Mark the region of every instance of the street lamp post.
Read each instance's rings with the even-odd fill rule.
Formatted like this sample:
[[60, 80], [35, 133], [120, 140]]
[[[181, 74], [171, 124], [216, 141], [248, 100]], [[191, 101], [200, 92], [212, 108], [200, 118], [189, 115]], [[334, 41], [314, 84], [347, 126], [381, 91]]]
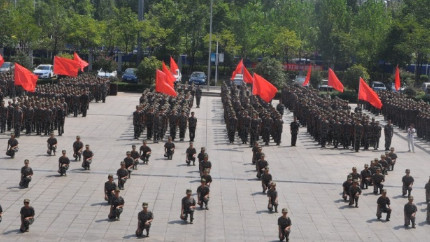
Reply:
[[210, 80], [211, 74], [211, 53], [212, 35], [212, 16], [213, 0], [211, 0], [210, 7], [210, 25], [209, 42], [208, 67], [208, 72], [207, 87], [207, 91], [209, 91]]

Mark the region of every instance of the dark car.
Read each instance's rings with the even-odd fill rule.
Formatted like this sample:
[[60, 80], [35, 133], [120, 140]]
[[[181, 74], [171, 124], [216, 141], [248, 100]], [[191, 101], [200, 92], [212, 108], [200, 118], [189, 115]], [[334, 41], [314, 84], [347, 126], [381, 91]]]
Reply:
[[138, 77], [137, 79], [136, 73], [137, 69], [135, 68], [127, 68], [122, 76], [122, 80], [125, 82], [136, 83], [138, 82]]
[[205, 85], [207, 80], [207, 78], [204, 72], [193, 72], [190, 77], [189, 82], [189, 84], [195, 83], [193, 84], [197, 85]]

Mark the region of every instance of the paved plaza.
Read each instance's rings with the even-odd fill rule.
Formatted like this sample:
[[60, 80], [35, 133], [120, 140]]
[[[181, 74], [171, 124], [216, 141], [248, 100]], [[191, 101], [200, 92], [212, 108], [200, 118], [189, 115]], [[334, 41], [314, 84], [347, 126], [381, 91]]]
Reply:
[[[110, 96], [105, 103], [91, 103], [87, 118], [66, 118], [65, 134], [58, 138], [58, 152], [65, 148], [72, 159], [72, 144], [78, 134], [84, 144], [90, 144], [95, 155], [90, 171], [84, 171], [80, 162], [72, 161], [67, 177], [59, 177], [57, 172], [59, 152], [54, 156], [46, 156], [46, 136], [23, 136], [19, 138], [20, 150], [14, 159], [6, 158], [5, 153], [9, 134], [0, 136], [4, 149], [0, 150], [0, 202], [4, 211], [3, 220], [0, 224], [0, 241], [119, 241], [136, 240], [137, 215], [143, 202], [147, 202], [155, 217], [150, 232], [150, 237], [141, 239], [145, 241], [279, 241], [277, 235], [277, 219], [281, 213], [268, 213], [266, 195], [262, 194], [261, 183], [256, 178], [255, 168], [251, 163], [252, 151], [237, 139], [236, 144], [228, 144], [220, 97], [203, 97], [200, 109], [193, 108], [198, 119], [195, 143], [198, 152], [201, 146], [206, 147], [211, 162], [213, 182], [211, 186], [210, 211], [196, 209], [194, 225], [185, 224], [179, 219], [181, 202], [187, 188], [193, 189], [194, 196], [200, 180], [197, 166], [187, 166], [185, 162], [185, 152], [189, 142], [175, 142], [176, 148], [173, 160], [166, 160], [163, 156], [164, 152], [163, 143], [147, 143], [153, 149], [149, 165], [139, 165], [138, 171], [134, 171], [121, 194], [126, 202], [120, 221], [108, 222], [109, 207], [104, 200], [104, 184], [109, 173], [115, 174], [127, 151], [135, 144], [139, 147], [143, 139], [133, 140], [132, 113], [138, 103], [140, 94], [119, 93], [119, 96]], [[424, 186], [430, 176], [430, 144], [417, 141], [416, 153], [407, 153], [406, 132], [395, 129], [392, 146], [396, 147], [399, 158], [395, 170], [389, 173], [385, 182], [392, 205], [392, 217], [390, 222], [378, 221], [375, 214], [377, 196], [372, 194], [373, 189], [364, 190], [359, 202], [359, 208], [350, 208], [341, 198], [342, 184], [354, 165], [361, 171], [365, 163], [381, 155], [384, 151], [369, 151], [356, 153], [349, 150], [320, 149], [307, 133], [305, 128], [301, 128], [296, 147], [290, 147], [289, 125], [293, 115], [288, 110], [284, 116], [284, 129], [281, 146], [272, 145], [263, 147], [279, 194], [279, 208], [287, 207], [293, 224], [289, 241], [428, 241], [430, 226], [425, 222], [426, 210]], [[407, 200], [401, 196], [401, 179], [406, 168], [410, 169], [415, 181], [412, 194], [418, 207], [416, 229], [404, 229], [403, 207]], [[19, 233], [20, 220], [19, 211], [25, 198], [29, 198], [36, 212], [35, 221], [28, 233]], [[28, 189], [18, 189], [20, 172], [24, 159], [28, 159], [35, 173]], [[382, 137], [380, 147], [385, 143]]]

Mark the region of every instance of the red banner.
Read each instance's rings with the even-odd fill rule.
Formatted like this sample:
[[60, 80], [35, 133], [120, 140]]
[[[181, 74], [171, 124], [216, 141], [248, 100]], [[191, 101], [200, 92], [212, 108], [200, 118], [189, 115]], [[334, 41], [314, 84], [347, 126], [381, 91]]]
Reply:
[[[283, 65], [285, 70], [288, 71], [307, 71], [309, 67], [309, 64], [296, 64], [284, 63]], [[315, 71], [322, 71], [322, 66], [316, 65], [312, 65], [312, 69]]]

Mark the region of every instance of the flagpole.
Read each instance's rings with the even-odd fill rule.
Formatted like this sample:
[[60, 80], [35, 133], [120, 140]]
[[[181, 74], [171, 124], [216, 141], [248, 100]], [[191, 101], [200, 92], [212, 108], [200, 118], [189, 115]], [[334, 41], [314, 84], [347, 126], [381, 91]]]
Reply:
[[209, 42], [209, 51], [208, 64], [207, 87], [207, 91], [209, 91], [209, 87], [211, 72], [211, 52], [212, 34], [212, 16], [213, 0], [211, 0], [210, 5], [210, 25]]

